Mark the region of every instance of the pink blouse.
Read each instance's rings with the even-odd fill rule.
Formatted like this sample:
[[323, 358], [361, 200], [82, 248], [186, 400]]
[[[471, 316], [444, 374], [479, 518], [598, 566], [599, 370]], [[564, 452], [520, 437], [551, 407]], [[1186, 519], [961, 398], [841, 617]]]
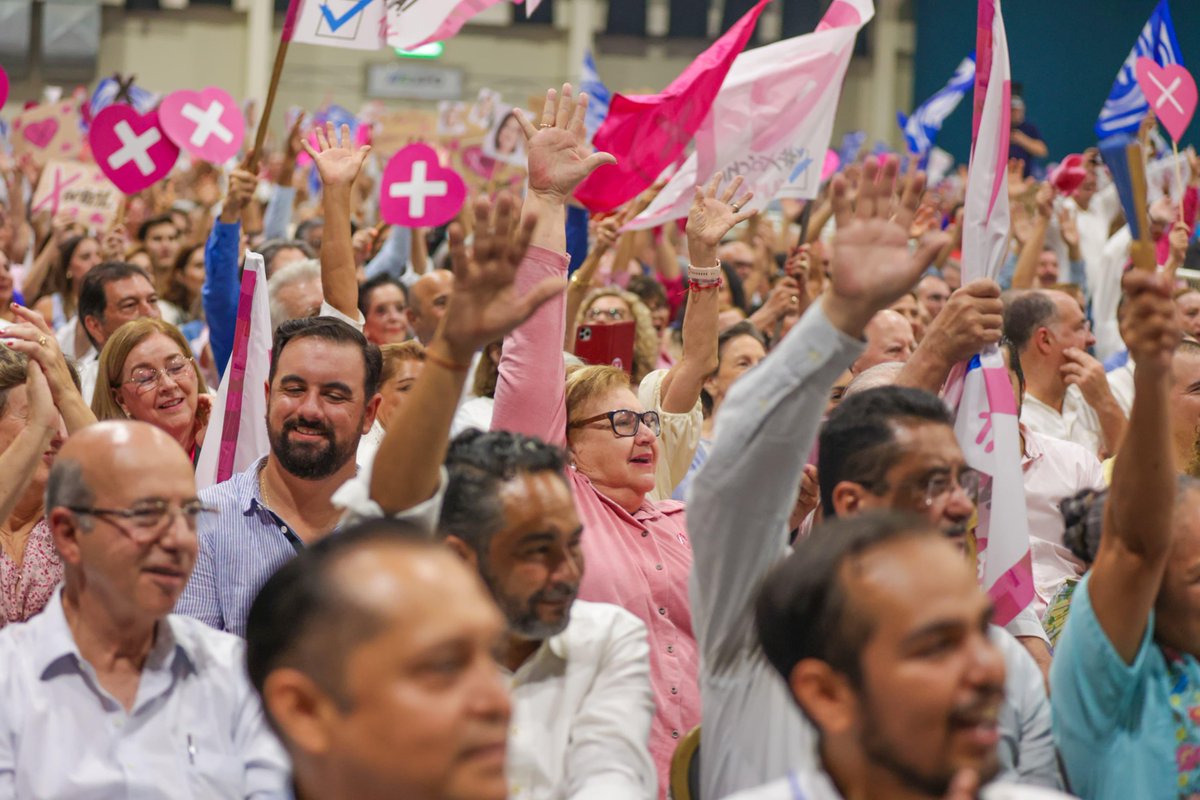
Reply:
[[[688, 589], [692, 558], [683, 504], [675, 501], [645, 502], [632, 515], [596, 490], [588, 478], [571, 468], [569, 472], [578, 513], [586, 531], [582, 541], [585, 569], [579, 596], [584, 600], [617, 604], [639, 617], [647, 627], [650, 650], [651, 678], [657, 709], [648, 746], [659, 773], [660, 797], [664, 797], [669, 781], [670, 760], [679, 739], [702, 720], [698, 678], [699, 655], [691, 624]], [[567, 420], [564, 368], [560, 350], [565, 324], [565, 298], [559, 294], [505, 340], [499, 371], [492, 427], [526, 434], [565, 448]], [[568, 261], [566, 255], [531, 247], [517, 274], [518, 291], [524, 293], [547, 276], [565, 276]]]
[[25, 546], [22, 564], [19, 568], [13, 559], [5, 552], [0, 549], [0, 627], [13, 622], [23, 622], [40, 613], [50, 600], [54, 591], [63, 578], [63, 566], [53, 542], [49, 526], [43, 517], [31, 530]]

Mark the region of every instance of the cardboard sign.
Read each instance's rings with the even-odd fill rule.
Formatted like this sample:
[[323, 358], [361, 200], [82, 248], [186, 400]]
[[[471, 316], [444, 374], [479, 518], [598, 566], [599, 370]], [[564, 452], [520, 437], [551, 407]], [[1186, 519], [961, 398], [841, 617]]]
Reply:
[[115, 221], [123, 198], [121, 192], [108, 180], [96, 165], [67, 161], [51, 161], [45, 168], [31, 202], [31, 212], [35, 214], [46, 212], [52, 217], [63, 214], [93, 229], [105, 229]]
[[208, 87], [199, 92], [180, 90], [169, 94], [159, 107], [159, 118], [162, 129], [173, 142], [194, 157], [217, 164], [222, 164], [238, 155], [245, 135], [245, 120], [235, 100], [225, 91], [216, 87]]
[[372, 136], [372, 149], [383, 158], [389, 158], [404, 147], [416, 143], [433, 143], [437, 138], [437, 115], [433, 112], [413, 110], [391, 111], [380, 113], [375, 121]]
[[435, 150], [427, 144], [413, 144], [396, 153], [387, 164], [380, 183], [380, 215], [390, 223], [410, 227], [437, 227], [454, 219], [466, 200], [467, 191], [464, 181], [456, 172], [441, 165]]
[[1138, 83], [1146, 97], [1152, 111], [1177, 143], [1181, 139], [1189, 124], [1196, 109], [1198, 97], [1197, 86], [1192, 76], [1183, 66], [1176, 64], [1160, 67], [1152, 58], [1142, 57], [1136, 61], [1136, 74]]
[[42, 104], [26, 110], [17, 115], [12, 122], [10, 139], [14, 157], [18, 159], [27, 152], [40, 167], [52, 160], [76, 160], [82, 157], [84, 145], [78, 108], [73, 102], [64, 101], [52, 104]]
[[108, 178], [125, 194], [132, 195], [145, 189], [167, 176], [178, 161], [180, 150], [163, 132], [159, 125], [157, 111], [142, 115], [132, 107], [123, 103], [107, 106], [95, 117], [89, 131], [89, 141], [96, 163]]

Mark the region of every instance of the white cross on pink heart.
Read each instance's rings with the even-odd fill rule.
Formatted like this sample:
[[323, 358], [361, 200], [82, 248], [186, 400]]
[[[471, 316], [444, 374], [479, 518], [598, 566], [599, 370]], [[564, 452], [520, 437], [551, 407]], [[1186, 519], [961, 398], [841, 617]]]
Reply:
[[218, 87], [208, 87], [199, 92], [180, 90], [167, 95], [159, 106], [159, 121], [163, 130], [174, 143], [197, 158], [214, 163], [221, 164], [238, 155], [244, 139], [245, 123], [238, 104], [228, 93]]
[[436, 227], [451, 221], [458, 213], [466, 199], [466, 185], [458, 173], [440, 165], [436, 151], [424, 144], [413, 144], [402, 149], [391, 158], [385, 168], [380, 188], [380, 213], [387, 222], [408, 227]]
[[152, 111], [142, 116], [129, 104], [117, 103], [102, 109], [93, 119], [89, 130], [88, 139], [96, 163], [104, 173], [123, 193], [130, 195], [142, 191], [168, 175], [177, 161], [180, 153], [179, 148], [164, 135], [159, 125], [157, 112]]
[[1196, 109], [1198, 96], [1195, 80], [1185, 68], [1178, 64], [1161, 67], [1151, 58], [1142, 57], [1137, 60], [1135, 68], [1138, 83], [1146, 97], [1151, 110], [1177, 143], [1181, 139], [1189, 124]]

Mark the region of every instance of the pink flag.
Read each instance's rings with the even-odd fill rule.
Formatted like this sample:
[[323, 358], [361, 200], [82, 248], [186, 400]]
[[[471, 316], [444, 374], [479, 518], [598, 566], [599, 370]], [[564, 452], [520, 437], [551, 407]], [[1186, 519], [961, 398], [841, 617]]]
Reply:
[[198, 490], [226, 480], [237, 472], [243, 471], [270, 450], [266, 424], [266, 393], [272, 344], [272, 331], [269, 314], [266, 273], [261, 254], [247, 253], [241, 285], [233, 351], [211, 411], [210, 422], [197, 464], [196, 479]]
[[409, 50], [431, 42], [447, 39], [455, 35], [469, 19], [503, 0], [410, 0], [405, 3], [389, 3], [387, 7], [387, 46]]
[[601, 167], [577, 188], [575, 197], [591, 211], [608, 211], [630, 200], [647, 187], [680, 156], [707, 116], [727, 74], [753, 32], [756, 22], [769, 0], [761, 0], [728, 31], [703, 53], [660, 94], [648, 96], [613, 95], [608, 116], [596, 133], [593, 142], [597, 150], [611, 153], [618, 158], [618, 164]]
[[744, 188], [756, 194], [749, 207], [762, 210], [774, 197], [813, 198], [818, 192], [844, 77], [851, 58], [857, 33], [875, 14], [871, 0], [835, 0], [814, 32], [748, 51], [737, 57], [708, 115], [696, 134], [696, 150], [645, 211], [626, 226], [627, 230], [650, 228], [687, 215], [695, 185], [706, 182], [716, 171], [724, 174], [727, 181], [740, 174], [745, 180]]
[[[995, 621], [1003, 626], [1029, 605], [1034, 595], [1022, 471], [1018, 412], [1007, 370], [998, 347], [992, 345], [968, 363], [958, 365], [946, 390], [947, 401], [956, 408], [956, 434], [968, 464], [988, 476], [978, 508], [977, 547], [981, 583], [996, 605]], [[1004, 260], [1010, 220], [1006, 178], [1010, 125], [1011, 84], [1007, 42], [999, 0], [978, 0], [977, 60], [972, 147], [964, 212], [963, 257], [963, 282], [996, 277]]]

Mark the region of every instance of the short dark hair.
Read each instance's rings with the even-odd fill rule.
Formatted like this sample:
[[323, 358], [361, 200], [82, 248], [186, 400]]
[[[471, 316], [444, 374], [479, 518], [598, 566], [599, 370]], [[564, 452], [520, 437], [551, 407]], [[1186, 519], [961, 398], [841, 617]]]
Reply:
[[364, 364], [364, 401], [368, 401], [377, 393], [382, 369], [382, 357], [378, 347], [368, 342], [361, 332], [352, 326], [336, 318], [324, 316], [288, 320], [280, 324], [275, 330], [268, 381], [272, 385], [283, 350], [290, 342], [306, 338], [318, 338], [326, 341], [357, 346], [362, 353]]
[[1003, 326], [1004, 336], [1014, 343], [1019, 353], [1024, 351], [1038, 328], [1056, 320], [1058, 312], [1053, 300], [1043, 291], [1032, 290], [1023, 293], [1012, 299], [1007, 305], [1004, 311]]
[[[89, 316], [103, 320], [106, 311], [107, 301], [105, 287], [110, 283], [136, 276], [141, 276], [154, 288], [155, 283], [152, 277], [143, 269], [135, 264], [119, 261], [113, 261], [99, 264], [87, 274], [82, 283], [80, 290], [78, 315], [81, 325]], [[101, 348], [84, 325], [85, 333], [98, 352]]]
[[659, 281], [652, 277], [644, 275], [633, 275], [628, 282], [626, 289], [637, 296], [649, 307], [654, 303], [663, 306], [667, 306], [668, 300], [665, 289]]
[[377, 634], [384, 622], [347, 596], [332, 575], [339, 561], [360, 549], [370, 547], [396, 547], [440, 551], [443, 546], [429, 541], [424, 532], [410, 523], [383, 517], [337, 532], [304, 549], [273, 574], [258, 592], [247, 616], [245, 665], [251, 682], [260, 696], [269, 673], [287, 665], [308, 675], [343, 708], [349, 707], [342, 682], [342, 668], [351, 649]]
[[392, 276], [385, 273], [369, 279], [359, 287], [358, 298], [358, 307], [365, 317], [368, 311], [371, 293], [376, 289], [383, 286], [394, 286], [400, 290], [405, 300], [406, 307], [409, 301], [409, 293], [407, 287], [401, 282]]
[[562, 450], [535, 438], [507, 431], [486, 432], [471, 430], [461, 434], [450, 444], [445, 463], [449, 476], [439, 527], [444, 534], [453, 535], [462, 540], [480, 554], [486, 554], [492, 537], [504, 526], [503, 510], [499, 495], [502, 484], [522, 474], [551, 471], [565, 480], [566, 457]]
[[786, 682], [797, 664], [804, 659], [819, 659], [849, 678], [854, 687], [861, 686], [860, 653], [874, 631], [874, 622], [857, 609], [843, 579], [847, 563], [884, 544], [902, 539], [938, 535], [930, 523], [912, 514], [885, 510], [872, 511], [819, 525], [808, 537], [798, 540], [793, 552], [773, 567], [761, 585], [755, 603], [755, 620], [759, 642], [765, 657]]
[[151, 228], [168, 223], [175, 228], [178, 234], [179, 228], [172, 213], [164, 213], [152, 217], [144, 221], [139, 227], [137, 233], [137, 240], [143, 243]]
[[295, 238], [303, 240], [310, 230], [317, 227], [324, 227], [324, 222], [323, 217], [317, 216], [308, 219], [300, 223], [295, 230]]
[[259, 249], [269, 276], [275, 272], [274, 261], [281, 250], [288, 249], [296, 249], [301, 251], [306, 259], [312, 259], [316, 257], [311, 246], [305, 241], [298, 239], [273, 239], [263, 244]]
[[948, 407], [935, 395], [920, 389], [895, 386], [882, 386], [851, 395], [842, 401], [830, 415], [819, 435], [818, 470], [822, 508], [827, 519], [836, 516], [833, 500], [833, 490], [841, 481], [851, 481], [863, 485], [873, 492], [880, 493], [886, 490], [885, 475], [903, 453], [895, 441], [894, 424], [906, 421], [940, 424], [949, 426], [953, 424]]

